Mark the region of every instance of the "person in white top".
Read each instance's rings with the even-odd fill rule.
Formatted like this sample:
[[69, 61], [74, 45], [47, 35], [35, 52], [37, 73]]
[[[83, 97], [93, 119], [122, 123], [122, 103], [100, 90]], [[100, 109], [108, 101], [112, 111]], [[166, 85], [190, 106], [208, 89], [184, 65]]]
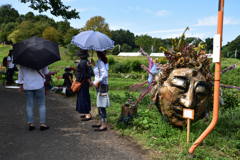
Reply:
[[13, 56], [13, 50], [9, 50], [9, 53], [7, 59], [7, 84], [10, 85], [13, 83], [13, 77], [14, 71]]
[[[97, 55], [99, 59], [98, 60], [96, 66], [93, 59], [91, 59], [91, 64], [92, 64], [94, 68], [93, 70], [95, 75], [95, 79], [93, 83], [95, 85], [98, 95], [98, 92], [102, 93], [106, 93], [108, 90], [108, 74], [109, 66], [108, 61], [106, 55], [106, 51], [101, 52], [97, 51]], [[94, 130], [97, 131], [103, 131], [107, 130], [107, 124], [106, 126], [107, 118], [106, 108], [98, 107], [99, 117], [99, 121], [96, 125], [92, 125], [92, 127], [100, 127], [100, 128]], [[99, 92], [99, 88], [101, 84], [101, 89]]]
[[49, 129], [49, 128], [50, 127], [45, 124], [46, 113], [45, 98], [45, 92], [44, 83], [45, 81], [44, 76], [48, 74], [49, 72], [48, 68], [47, 66], [42, 69], [38, 71], [32, 69], [24, 66], [19, 66], [18, 82], [20, 85], [19, 91], [24, 93], [26, 97], [27, 103], [26, 109], [27, 117], [27, 122], [29, 125], [29, 130], [31, 131], [35, 129], [35, 127], [33, 119], [34, 97], [35, 95], [36, 97], [39, 109], [40, 127], [41, 131]]

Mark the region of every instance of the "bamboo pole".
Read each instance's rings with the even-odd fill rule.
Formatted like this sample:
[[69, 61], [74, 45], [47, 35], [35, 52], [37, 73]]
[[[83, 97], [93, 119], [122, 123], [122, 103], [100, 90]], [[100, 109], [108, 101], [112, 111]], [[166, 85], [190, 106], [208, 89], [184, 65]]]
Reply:
[[[221, 61], [221, 56], [222, 50], [220, 49], [220, 61], [215, 64], [215, 73], [214, 90], [214, 99], [213, 114], [213, 118], [210, 124], [207, 128], [201, 135], [193, 144], [190, 148], [189, 151], [189, 153], [193, 154], [193, 153], [196, 148], [206, 137], [212, 130], [215, 126], [217, 122], [218, 118], [219, 104], [219, 99], [220, 81]], [[218, 21], [217, 30], [217, 34], [220, 34], [220, 48], [222, 47], [222, 40], [223, 22], [223, 16], [224, 0], [219, 0], [218, 15]]]

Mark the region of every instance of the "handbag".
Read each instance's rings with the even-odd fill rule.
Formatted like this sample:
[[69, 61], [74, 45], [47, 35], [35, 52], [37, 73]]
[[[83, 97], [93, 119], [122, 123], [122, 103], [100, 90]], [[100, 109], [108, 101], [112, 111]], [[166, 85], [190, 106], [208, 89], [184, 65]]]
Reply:
[[[100, 83], [99, 91], [97, 95], [97, 107], [107, 108], [110, 107], [110, 102], [108, 92], [104, 93], [100, 93], [101, 91], [101, 85]], [[107, 90], [107, 84], [106, 86], [106, 92]]]
[[[101, 91], [101, 84], [99, 84], [99, 91], [97, 95], [97, 107], [107, 108], [110, 107], [110, 103], [109, 96], [107, 90], [107, 84], [106, 87], [106, 93], [100, 93]], [[99, 72], [99, 79], [100, 77], [100, 71], [98, 68]]]
[[81, 83], [75, 80], [77, 79], [75, 78], [71, 86], [72, 91], [75, 93], [79, 93], [81, 87], [83, 82], [86, 80], [84, 78], [83, 81]]

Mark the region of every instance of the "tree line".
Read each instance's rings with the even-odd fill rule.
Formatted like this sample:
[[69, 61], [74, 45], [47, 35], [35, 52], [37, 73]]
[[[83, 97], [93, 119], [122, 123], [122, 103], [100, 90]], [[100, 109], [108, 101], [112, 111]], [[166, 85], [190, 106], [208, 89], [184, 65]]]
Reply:
[[[79, 28], [73, 28], [67, 20], [56, 22], [51, 18], [45, 15], [35, 15], [32, 11], [24, 15], [20, 15], [17, 10], [13, 8], [9, 3], [4, 5], [0, 6], [0, 42], [5, 42], [9, 44], [17, 43], [33, 36], [38, 36], [56, 42], [61, 46], [68, 48], [71, 52], [75, 52], [78, 48], [71, 44], [72, 37], [78, 34], [83, 31], [92, 30], [99, 31], [108, 35], [111, 39], [115, 41], [115, 47], [112, 51], [112, 54], [119, 54], [119, 44], [120, 46], [120, 52], [137, 52], [140, 48], [143, 48], [145, 52], [150, 53], [152, 52], [151, 48], [153, 47], [153, 53], [161, 52], [158, 47], [162, 46], [166, 48], [171, 48], [172, 46], [171, 38], [162, 39], [160, 38], [153, 38], [148, 35], [136, 35], [128, 30], [118, 29], [120, 30], [110, 30], [109, 26], [104, 17], [98, 16], [93, 17], [87, 21], [83, 27]], [[222, 56], [226, 57], [227, 56], [226, 52], [230, 51], [232, 54], [236, 49], [237, 47], [240, 52], [240, 35], [234, 41], [230, 42], [224, 47]], [[194, 41], [196, 46], [203, 40], [195, 37], [189, 37], [185, 39], [185, 43], [188, 44]], [[213, 38], [206, 38], [204, 43], [208, 45], [204, 48], [208, 51], [213, 49]]]

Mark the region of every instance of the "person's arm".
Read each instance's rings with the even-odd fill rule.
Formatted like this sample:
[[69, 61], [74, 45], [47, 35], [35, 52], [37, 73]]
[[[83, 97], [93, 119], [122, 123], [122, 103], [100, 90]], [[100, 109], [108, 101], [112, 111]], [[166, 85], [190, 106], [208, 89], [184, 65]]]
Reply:
[[93, 65], [93, 69], [95, 67], [95, 63], [93, 59], [90, 60], [91, 65]]
[[8, 59], [7, 61], [7, 71], [9, 69], [9, 65], [10, 61]]
[[46, 75], [49, 76], [50, 76], [55, 74], [60, 70], [58, 69], [54, 71], [48, 71], [50, 72]]
[[100, 83], [105, 79], [108, 77], [107, 68], [106, 70], [105, 64], [101, 61], [99, 61], [98, 64], [99, 69], [100, 73], [99, 72], [100, 76], [100, 77], [97, 82], [96, 81], [94, 85], [97, 87], [99, 86], [99, 82]]
[[93, 82], [89, 79], [86, 79], [86, 80], [89, 84], [89, 86], [93, 86]]
[[71, 70], [75, 72], [75, 68], [71, 67], [70, 68]]

